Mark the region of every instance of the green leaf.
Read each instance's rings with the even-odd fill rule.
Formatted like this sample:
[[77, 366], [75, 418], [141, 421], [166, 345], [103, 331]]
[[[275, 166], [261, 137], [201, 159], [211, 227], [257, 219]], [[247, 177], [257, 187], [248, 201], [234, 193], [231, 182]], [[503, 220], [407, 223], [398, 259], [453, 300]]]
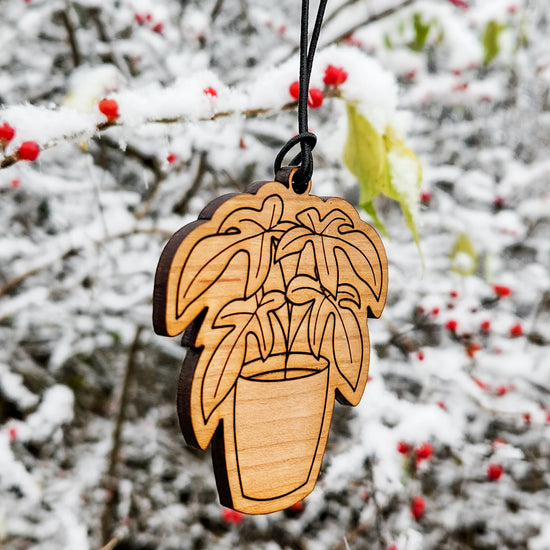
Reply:
[[462, 276], [466, 276], [471, 275], [476, 272], [478, 265], [478, 256], [473, 243], [469, 237], [462, 232], [457, 238], [450, 254], [451, 266], [452, 271]]
[[387, 195], [390, 184], [390, 170], [386, 148], [383, 138], [374, 128], [365, 117], [358, 112], [357, 107], [348, 103], [347, 107], [348, 121], [348, 135], [343, 154], [343, 161], [352, 174], [358, 179], [360, 186], [360, 197], [359, 201], [362, 208], [367, 203], [371, 203], [373, 199], [381, 193]]
[[423, 23], [421, 14], [415, 13], [413, 17], [413, 22], [415, 34], [415, 37], [412, 43], [409, 45], [411, 49], [418, 52], [422, 50], [426, 43], [431, 26], [431, 22]]
[[418, 199], [421, 180], [422, 182], [422, 167], [416, 155], [404, 144], [403, 140], [399, 139], [389, 127], [384, 138], [388, 153], [394, 153], [402, 159], [409, 159], [412, 170], [416, 170], [416, 183], [404, 189], [397, 185], [395, 177], [390, 177], [390, 183], [388, 196], [399, 203], [403, 213], [407, 226], [411, 232], [421, 255], [420, 242], [415, 222], [414, 215], [415, 211], [418, 206]]
[[499, 38], [500, 33], [505, 29], [505, 25], [500, 24], [496, 21], [492, 20], [487, 23], [482, 39], [482, 42], [484, 50], [484, 65], [488, 65], [496, 58], [500, 51]]
[[372, 201], [367, 202], [361, 202], [361, 206], [365, 211], [372, 219], [375, 224], [382, 233], [389, 239], [389, 234], [385, 226], [378, 215], [378, 213], [376, 210]]
[[[354, 105], [347, 104], [348, 122], [348, 136], [344, 150], [343, 159], [345, 164], [358, 180], [360, 187], [360, 205], [372, 218], [377, 227], [386, 234], [388, 234], [376, 211], [373, 201], [380, 194], [398, 202], [403, 212], [405, 220], [417, 244], [420, 249], [419, 239], [414, 217], [417, 204], [422, 171], [418, 158], [389, 127], [382, 136], [357, 109]], [[410, 168], [405, 176], [395, 171], [395, 162], [405, 166], [409, 160]], [[394, 162], [393, 171], [389, 154]]]

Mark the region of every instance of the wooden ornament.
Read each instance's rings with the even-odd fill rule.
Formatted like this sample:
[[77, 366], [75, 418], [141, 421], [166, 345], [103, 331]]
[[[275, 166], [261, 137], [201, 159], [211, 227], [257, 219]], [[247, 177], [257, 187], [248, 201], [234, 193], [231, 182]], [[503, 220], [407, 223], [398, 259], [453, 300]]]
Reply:
[[160, 258], [155, 280], [153, 319], [155, 332], [173, 337], [185, 331], [182, 344], [189, 347], [181, 372], [178, 390], [178, 414], [182, 431], [187, 443], [205, 450], [212, 441], [212, 455], [220, 501], [225, 506], [250, 514], [268, 513], [287, 508], [310, 494], [316, 482], [327, 440], [335, 399], [345, 404], [358, 405], [368, 377], [369, 351], [368, 316], [379, 317], [385, 304], [388, 278], [387, 262], [382, 242], [372, 227], [360, 219], [353, 206], [339, 198], [323, 199], [306, 193], [296, 194], [290, 185], [276, 181], [252, 184], [245, 193], [218, 198], [205, 208], [198, 220], [182, 228], [169, 240]]

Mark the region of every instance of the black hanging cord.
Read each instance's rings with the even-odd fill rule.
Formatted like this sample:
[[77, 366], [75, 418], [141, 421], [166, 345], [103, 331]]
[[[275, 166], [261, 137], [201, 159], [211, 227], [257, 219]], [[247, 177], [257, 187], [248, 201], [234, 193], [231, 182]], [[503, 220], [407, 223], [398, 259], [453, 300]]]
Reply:
[[317, 15], [308, 51], [308, 34], [309, 0], [302, 0], [300, 51], [299, 95], [298, 104], [298, 119], [299, 133], [286, 143], [276, 157], [274, 167], [275, 175], [280, 170], [284, 157], [296, 144], [300, 143], [301, 147], [300, 153], [292, 159], [290, 165], [300, 167], [293, 178], [293, 190], [298, 193], [304, 193], [313, 172], [313, 160], [312, 151], [316, 144], [317, 140], [316, 136], [308, 131], [308, 100], [310, 79], [314, 57], [320, 33], [326, 6], [328, 0], [320, 0]]

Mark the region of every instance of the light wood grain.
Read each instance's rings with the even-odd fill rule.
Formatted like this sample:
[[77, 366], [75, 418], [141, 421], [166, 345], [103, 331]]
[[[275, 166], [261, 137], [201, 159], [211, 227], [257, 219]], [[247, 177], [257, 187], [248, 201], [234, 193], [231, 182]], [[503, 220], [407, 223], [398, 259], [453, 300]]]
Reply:
[[168, 243], [160, 259], [155, 281], [153, 323], [157, 333], [173, 336], [185, 331], [183, 343], [191, 348], [182, 367], [178, 392], [178, 415], [186, 442], [204, 449], [212, 442], [214, 468], [222, 504], [252, 514], [272, 512], [293, 505], [313, 490], [323, 458], [335, 399], [354, 406], [360, 401], [368, 376], [369, 352], [367, 317], [381, 315], [387, 291], [387, 263], [382, 243], [373, 228], [361, 220], [353, 207], [341, 199], [322, 199], [306, 193], [297, 195], [290, 186], [275, 182], [250, 185], [249, 192], [219, 199], [207, 206], [197, 221], [181, 229]]

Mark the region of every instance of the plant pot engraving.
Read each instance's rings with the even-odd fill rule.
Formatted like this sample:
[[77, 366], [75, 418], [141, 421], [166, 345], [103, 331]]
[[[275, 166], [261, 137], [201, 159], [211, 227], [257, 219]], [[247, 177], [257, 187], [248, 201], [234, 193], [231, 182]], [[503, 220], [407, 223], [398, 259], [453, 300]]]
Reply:
[[[282, 497], [305, 486], [310, 478], [317, 452], [323, 452], [327, 440], [322, 440], [322, 429], [325, 417], [328, 387], [328, 362], [323, 359], [318, 361], [322, 369], [300, 368], [300, 364], [305, 365], [316, 360], [310, 356], [297, 354], [288, 358], [298, 366], [287, 370], [283, 368], [260, 374], [252, 378], [239, 378], [236, 384], [235, 398], [234, 428], [237, 463], [242, 493], [247, 499], [268, 500]], [[284, 364], [285, 355], [267, 358], [267, 362]], [[289, 413], [283, 416], [274, 416], [273, 411], [279, 407]], [[312, 403], [310, 407], [304, 407], [304, 402]], [[276, 464], [272, 457], [279, 457]]]
[[253, 184], [247, 193], [212, 202], [195, 222], [184, 227], [170, 239], [160, 259], [155, 281], [153, 320], [156, 333], [174, 336], [185, 331], [183, 343], [190, 348], [183, 364], [178, 391], [178, 415], [186, 442], [205, 450], [212, 441], [213, 462], [221, 503], [247, 513], [266, 513], [285, 508], [302, 499], [313, 490], [320, 468], [328, 436], [335, 398], [344, 404], [355, 405], [360, 401], [368, 377], [369, 349], [367, 317], [381, 315], [387, 290], [387, 267], [383, 245], [373, 228], [361, 220], [353, 207], [341, 199], [324, 200], [308, 194], [298, 195], [280, 182]]

